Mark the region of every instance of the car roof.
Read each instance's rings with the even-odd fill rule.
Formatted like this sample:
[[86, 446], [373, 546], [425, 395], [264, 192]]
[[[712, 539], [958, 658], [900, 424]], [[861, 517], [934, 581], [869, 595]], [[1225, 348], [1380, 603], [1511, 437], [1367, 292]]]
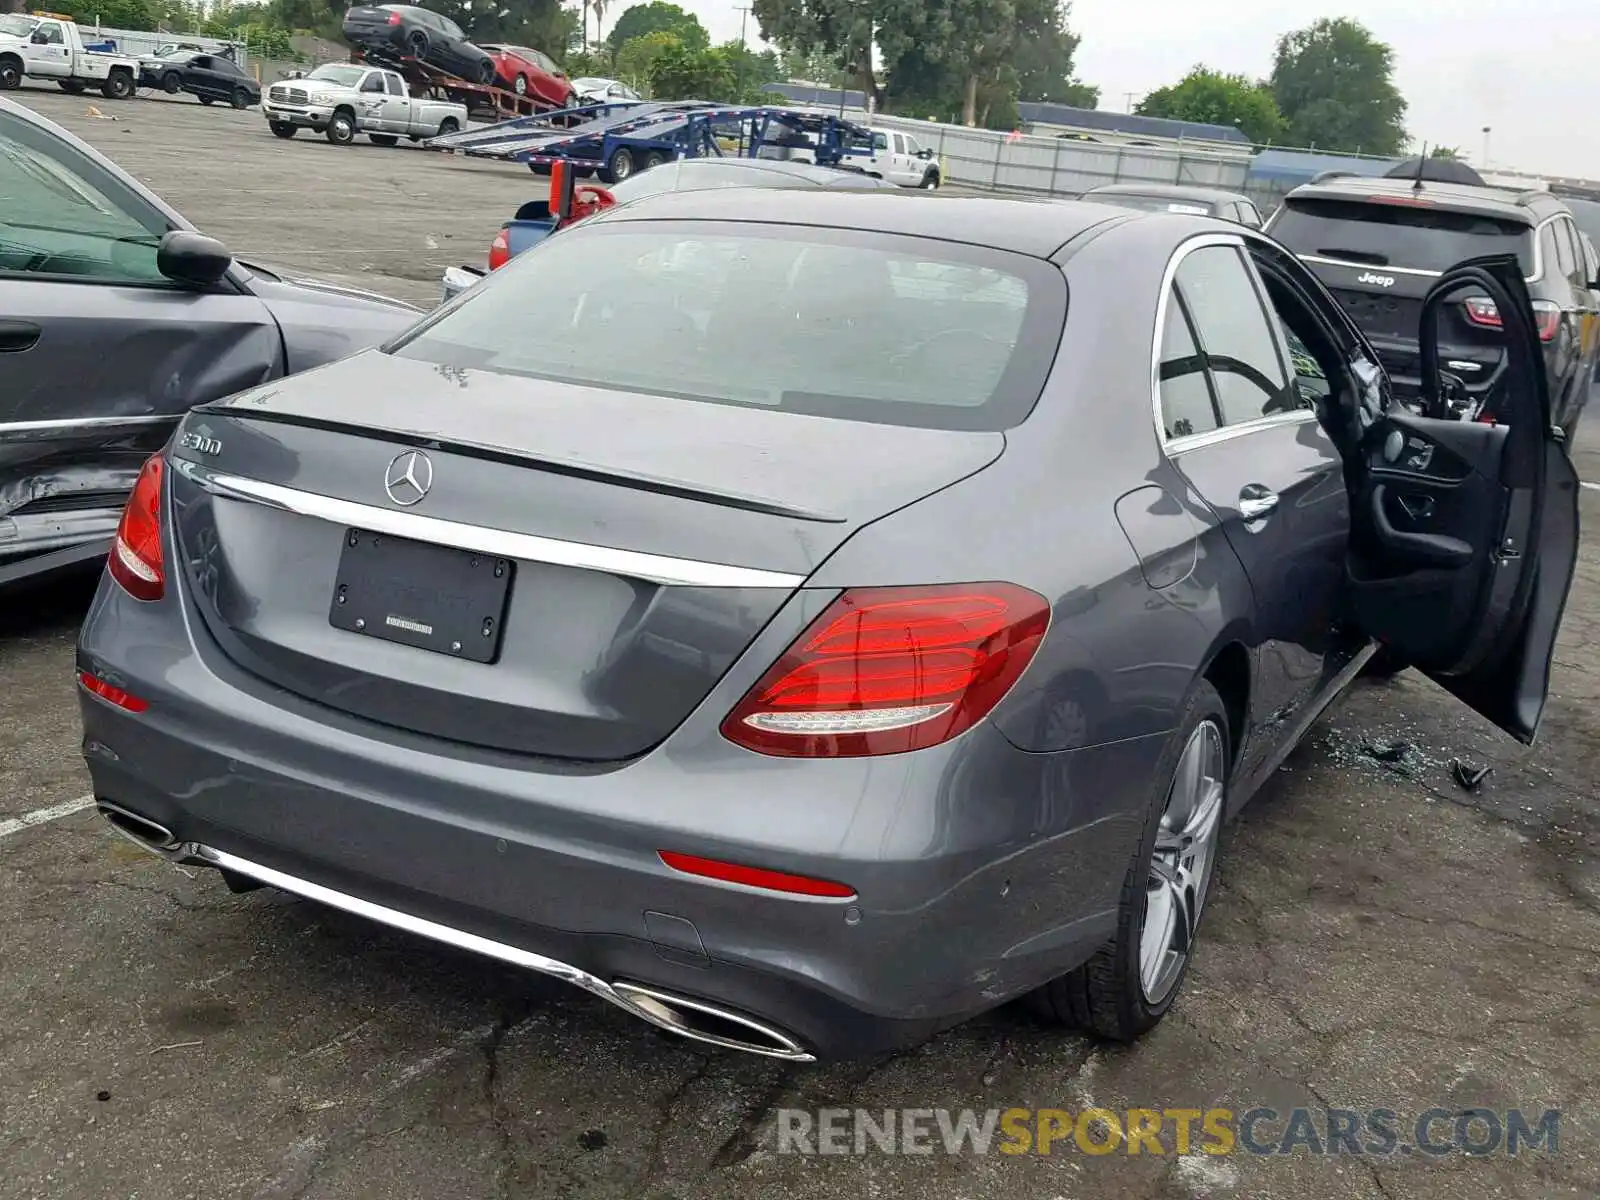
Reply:
[[1548, 215], [1541, 210], [1555, 210], [1560, 202], [1546, 193], [1534, 191], [1518, 193], [1495, 187], [1426, 181], [1418, 188], [1415, 181], [1396, 177], [1363, 177], [1350, 176], [1301, 185], [1287, 194], [1286, 199], [1324, 198], [1359, 202], [1384, 199], [1440, 202], [1453, 211], [1470, 212], [1528, 222], [1530, 217]]
[[1015, 197], [956, 196], [905, 189], [732, 189], [664, 192], [612, 210], [600, 220], [696, 220], [784, 224], [847, 229], [941, 239], [1048, 258], [1074, 237], [1100, 224], [1151, 216], [1112, 206]]
[[1248, 201], [1248, 197], [1240, 193], [1214, 188], [1200, 186], [1156, 184], [1110, 184], [1093, 188], [1082, 194], [1086, 196], [1103, 195], [1124, 195], [1169, 198], [1175, 200], [1191, 200], [1212, 203], [1229, 203]]

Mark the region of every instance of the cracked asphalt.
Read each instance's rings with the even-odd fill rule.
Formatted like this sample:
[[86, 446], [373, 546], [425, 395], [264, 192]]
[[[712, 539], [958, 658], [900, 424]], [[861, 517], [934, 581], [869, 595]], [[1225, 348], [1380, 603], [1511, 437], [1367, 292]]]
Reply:
[[[0, 603], [0, 1198], [395, 1200], [925, 1197], [931, 1200], [1206, 1197], [1379, 1200], [1600, 1196], [1600, 831], [1600, 669], [1600, 543], [1589, 535], [1567, 613], [1543, 738], [1530, 750], [1504, 738], [1414, 674], [1355, 688], [1233, 827], [1188, 989], [1167, 1022], [1134, 1048], [1101, 1047], [1009, 1007], [907, 1052], [864, 1063], [799, 1068], [680, 1044], [568, 989], [266, 891], [234, 896], [215, 878], [176, 871], [108, 833], [87, 810], [18, 828], [15, 821], [84, 796], [70, 652], [91, 585], [73, 580]], [[164, 100], [96, 104], [117, 121], [89, 117], [89, 102], [32, 87], [16, 94], [107, 151], [234, 251], [428, 301], [443, 265], [480, 259], [498, 221], [531, 191], [525, 173], [417, 151], [272, 139], [259, 116]], [[1052, 1154], [802, 1156], [778, 1153], [779, 1110], [1080, 1108], [1393, 1109], [1402, 1128], [1425, 1110], [1562, 1110], [1558, 1152], [1384, 1156], [1083, 1154], [1064, 1141]], [[1600, 481], [1600, 426], [1591, 423], [1575, 452], [1585, 478]], [[1451, 780], [1453, 758], [1494, 769], [1475, 793]], [[1584, 520], [1600, 529], [1600, 490], [1583, 494]]]

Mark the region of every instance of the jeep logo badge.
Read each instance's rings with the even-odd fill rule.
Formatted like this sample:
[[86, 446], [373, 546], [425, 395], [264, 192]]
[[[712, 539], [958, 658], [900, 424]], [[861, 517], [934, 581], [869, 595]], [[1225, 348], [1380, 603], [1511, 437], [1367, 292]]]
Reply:
[[1394, 277], [1375, 274], [1371, 272], [1365, 272], [1357, 278], [1357, 282], [1380, 286], [1384, 288], [1392, 287], [1396, 281]]

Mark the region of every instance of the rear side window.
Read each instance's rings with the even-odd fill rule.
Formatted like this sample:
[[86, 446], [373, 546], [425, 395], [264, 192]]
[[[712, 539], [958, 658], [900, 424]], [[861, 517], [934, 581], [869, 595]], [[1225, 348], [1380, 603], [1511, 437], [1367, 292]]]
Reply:
[[1194, 324], [1195, 331], [1210, 370], [1222, 424], [1231, 427], [1286, 411], [1287, 379], [1279, 349], [1253, 279], [1239, 251], [1231, 246], [1206, 246], [1184, 257], [1174, 281]]
[[1406, 268], [1444, 272], [1464, 260], [1489, 254], [1515, 253], [1526, 275], [1535, 270], [1533, 229], [1528, 224], [1483, 214], [1457, 212], [1419, 204], [1351, 201], [1337, 198], [1287, 198], [1271, 230], [1273, 237], [1301, 255], [1313, 255], [1365, 266]]
[[1066, 284], [1060, 270], [1042, 260], [935, 240], [799, 227], [666, 221], [613, 223], [566, 231], [528, 251], [394, 350], [400, 357], [640, 394], [640, 405], [662, 396], [879, 423], [962, 430], [1002, 430], [1021, 422], [1033, 408], [1053, 363], [1065, 316]]

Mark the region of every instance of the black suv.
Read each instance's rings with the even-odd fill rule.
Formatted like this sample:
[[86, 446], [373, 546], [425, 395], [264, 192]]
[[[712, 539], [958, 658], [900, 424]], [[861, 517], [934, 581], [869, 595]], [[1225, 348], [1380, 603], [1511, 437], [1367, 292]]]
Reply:
[[[1420, 355], [1416, 334], [1423, 297], [1438, 278], [1461, 261], [1495, 253], [1515, 253], [1522, 265], [1545, 347], [1553, 415], [1570, 439], [1591, 388], [1600, 351], [1600, 271], [1564, 203], [1546, 192], [1518, 193], [1486, 186], [1347, 176], [1321, 180], [1293, 189], [1267, 223], [1265, 230], [1304, 261], [1348, 311], [1376, 348], [1400, 397], [1420, 394]], [[1468, 295], [1445, 306], [1439, 329], [1440, 370], [1459, 380], [1463, 409], [1492, 415], [1503, 354], [1498, 311], [1488, 298]]]

